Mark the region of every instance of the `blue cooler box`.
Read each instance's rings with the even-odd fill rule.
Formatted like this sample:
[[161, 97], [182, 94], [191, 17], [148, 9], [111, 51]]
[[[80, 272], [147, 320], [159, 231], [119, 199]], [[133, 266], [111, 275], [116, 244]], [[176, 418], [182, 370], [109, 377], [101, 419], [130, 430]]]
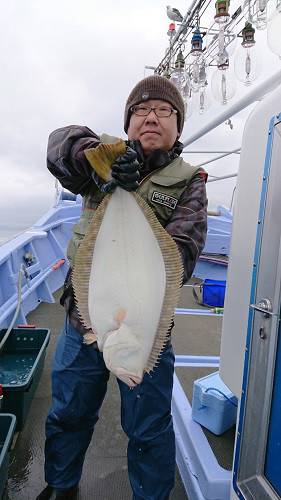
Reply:
[[225, 384], [224, 384], [219, 376], [219, 371], [194, 381], [193, 391], [192, 410], [192, 416], [193, 420], [205, 427], [213, 433], [219, 435], [223, 433], [230, 428], [236, 423], [237, 405], [237, 399]]

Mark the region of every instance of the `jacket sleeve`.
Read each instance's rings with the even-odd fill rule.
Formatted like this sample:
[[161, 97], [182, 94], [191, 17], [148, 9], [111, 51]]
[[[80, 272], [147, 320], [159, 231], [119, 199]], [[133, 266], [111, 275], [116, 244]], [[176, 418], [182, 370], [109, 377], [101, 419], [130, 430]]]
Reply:
[[176, 242], [183, 258], [184, 270], [184, 277], [183, 282], [188, 281], [192, 275], [196, 263], [204, 247], [207, 233], [207, 201], [205, 183], [206, 175], [199, 173], [190, 181], [180, 198], [179, 202], [171, 218], [165, 228], [167, 232], [171, 235]]
[[76, 194], [86, 195], [89, 191], [93, 182], [92, 177], [92, 170], [84, 154], [84, 149], [96, 147], [100, 142], [99, 137], [87, 127], [83, 126], [68, 126], [56, 130], [50, 134], [48, 143], [47, 154], [47, 166], [49, 170], [59, 181], [63, 187]]

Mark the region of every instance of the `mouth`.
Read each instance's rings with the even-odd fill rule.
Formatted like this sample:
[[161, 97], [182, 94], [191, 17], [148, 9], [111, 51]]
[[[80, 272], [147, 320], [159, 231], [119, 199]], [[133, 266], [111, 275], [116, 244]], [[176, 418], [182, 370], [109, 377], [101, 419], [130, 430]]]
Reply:
[[141, 133], [141, 136], [148, 135], [146, 134], [151, 135], [160, 135], [160, 133], [156, 131], [152, 131], [148, 130], [149, 131], [145, 131]]

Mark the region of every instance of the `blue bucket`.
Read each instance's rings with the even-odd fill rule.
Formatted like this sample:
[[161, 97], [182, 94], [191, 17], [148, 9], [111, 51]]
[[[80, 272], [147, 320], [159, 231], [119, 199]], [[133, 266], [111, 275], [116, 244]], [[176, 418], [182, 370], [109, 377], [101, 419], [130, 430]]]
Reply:
[[225, 294], [226, 286], [226, 281], [223, 280], [205, 279], [203, 285], [202, 298], [202, 302], [204, 305], [218, 307], [223, 307], [224, 305]]

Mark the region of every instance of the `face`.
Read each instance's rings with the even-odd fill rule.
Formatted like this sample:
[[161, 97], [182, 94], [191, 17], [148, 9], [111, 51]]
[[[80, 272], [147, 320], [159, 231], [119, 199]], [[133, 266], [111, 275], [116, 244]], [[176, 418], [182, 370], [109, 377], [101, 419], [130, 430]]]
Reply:
[[[177, 127], [177, 113], [172, 113], [170, 117], [157, 117], [153, 110], [146, 116], [138, 116], [132, 113], [127, 134], [129, 140], [138, 140], [140, 141], [145, 155], [147, 155], [156, 149], [161, 149], [167, 151], [171, 149], [179, 135]], [[161, 100], [149, 100], [138, 104], [143, 104], [147, 106], [156, 107], [162, 106], [172, 107], [168, 102]]]

